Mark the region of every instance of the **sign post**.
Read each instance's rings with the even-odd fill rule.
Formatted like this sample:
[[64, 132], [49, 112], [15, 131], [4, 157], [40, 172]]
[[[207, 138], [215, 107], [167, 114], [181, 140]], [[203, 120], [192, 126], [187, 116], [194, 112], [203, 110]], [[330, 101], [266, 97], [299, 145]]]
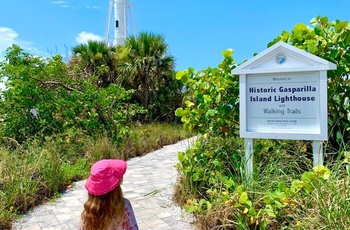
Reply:
[[245, 156], [246, 162], [245, 160], [246, 168], [246, 175], [247, 179], [251, 179], [253, 175], [253, 139], [249, 138], [245, 138], [247, 139], [244, 139], [245, 152]]
[[240, 136], [245, 139], [246, 173], [248, 178], [252, 179], [253, 165], [253, 138], [276, 139], [303, 140], [313, 140], [313, 165], [323, 164], [323, 153], [322, 142], [328, 138], [327, 125], [327, 70], [336, 69], [336, 65], [323, 59], [283, 42], [279, 42], [238, 67], [232, 71], [232, 74], [236, 74], [240, 76]]

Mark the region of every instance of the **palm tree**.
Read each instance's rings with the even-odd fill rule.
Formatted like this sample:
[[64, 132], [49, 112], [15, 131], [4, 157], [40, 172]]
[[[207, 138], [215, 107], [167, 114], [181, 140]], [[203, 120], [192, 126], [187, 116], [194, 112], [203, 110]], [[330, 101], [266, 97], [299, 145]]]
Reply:
[[174, 58], [168, 54], [168, 47], [163, 36], [145, 32], [142, 32], [136, 36], [132, 36], [128, 37], [124, 46], [118, 47], [119, 65], [119, 80], [123, 87], [135, 89], [142, 104], [147, 109], [151, 101], [152, 95], [161, 85], [161, 83], [165, 81], [166, 77], [172, 75], [174, 67]]
[[95, 41], [89, 41], [85, 44], [81, 44], [76, 46], [72, 48], [73, 54], [71, 61], [73, 63], [79, 63], [81, 70], [80, 68], [81, 73], [85, 79], [95, 76], [97, 77], [97, 84], [100, 86], [107, 86], [115, 81], [116, 77], [116, 72], [115, 47], [109, 47], [105, 42]]

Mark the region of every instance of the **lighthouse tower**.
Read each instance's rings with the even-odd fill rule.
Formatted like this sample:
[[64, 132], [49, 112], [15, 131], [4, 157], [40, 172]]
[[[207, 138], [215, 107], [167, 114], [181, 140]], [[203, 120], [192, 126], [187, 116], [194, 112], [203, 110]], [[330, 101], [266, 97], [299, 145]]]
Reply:
[[130, 12], [130, 7], [131, 5], [128, 0], [110, 0], [109, 5], [109, 9], [108, 14], [106, 31], [105, 36], [105, 42], [109, 45], [117, 46], [118, 45], [122, 45], [124, 44], [128, 34], [128, 29], [129, 25], [129, 21], [131, 25]]

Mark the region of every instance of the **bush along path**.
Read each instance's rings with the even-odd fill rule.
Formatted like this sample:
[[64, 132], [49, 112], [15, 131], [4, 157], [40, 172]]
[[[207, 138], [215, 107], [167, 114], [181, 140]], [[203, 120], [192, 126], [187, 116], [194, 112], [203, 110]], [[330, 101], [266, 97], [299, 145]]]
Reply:
[[[165, 146], [161, 149], [150, 153], [142, 157], [133, 158], [128, 161], [128, 168], [122, 186], [125, 197], [131, 200], [140, 230], [153, 230], [160, 229], [164, 230], [179, 229], [194, 229], [191, 224], [193, 219], [182, 212], [180, 208], [174, 205], [171, 200], [174, 185], [176, 181], [178, 173], [174, 166], [178, 161], [177, 155], [179, 151], [184, 151], [189, 148], [194, 139], [187, 139], [177, 143], [177, 144]], [[80, 216], [83, 209], [83, 205], [87, 199], [87, 192], [84, 187], [85, 181], [80, 181], [73, 184], [73, 186], [63, 193], [63, 195], [52, 202], [39, 206], [24, 216], [13, 224], [12, 229], [40, 230], [51, 229], [77, 229]]]

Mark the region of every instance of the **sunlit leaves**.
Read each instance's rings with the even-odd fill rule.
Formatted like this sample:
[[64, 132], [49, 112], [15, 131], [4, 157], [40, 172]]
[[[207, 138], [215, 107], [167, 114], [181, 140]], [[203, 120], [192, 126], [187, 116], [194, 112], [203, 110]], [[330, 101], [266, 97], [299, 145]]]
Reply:
[[326, 25], [328, 22], [328, 17], [322, 17], [320, 18], [320, 22], [322, 25]]
[[214, 132], [215, 134], [232, 135], [237, 135], [238, 107], [238, 97], [239, 93], [238, 84], [238, 78], [231, 75], [231, 71], [235, 66], [235, 62], [232, 57], [233, 51], [232, 49], [227, 49], [222, 52], [224, 59], [221, 63], [218, 68], [208, 68], [196, 73], [193, 68], [189, 68], [188, 70], [178, 71], [175, 78], [182, 81], [185, 85], [187, 93], [186, 94], [183, 107], [176, 110], [175, 115], [181, 117], [182, 122], [184, 122], [184, 127], [190, 129], [195, 128], [200, 133]]
[[299, 48], [307, 51], [329, 61], [337, 65], [337, 69], [335, 70], [328, 71], [328, 102], [329, 140], [330, 147], [336, 149], [343, 148], [344, 143], [349, 143], [350, 139], [350, 122], [349, 118], [350, 108], [343, 105], [347, 97], [345, 95], [350, 93], [349, 79], [350, 71], [350, 27], [348, 21], [341, 21], [339, 20], [329, 21], [328, 17], [324, 16], [318, 16], [310, 20], [311, 26], [303, 24], [297, 24], [290, 33], [284, 31], [273, 41], [268, 44], [269, 47], [279, 41], [285, 41]]
[[326, 167], [322, 165], [318, 165], [314, 167], [313, 170], [315, 174], [322, 178], [326, 180], [329, 178], [331, 173], [329, 169]]
[[222, 51], [222, 56], [227, 59], [231, 58], [233, 54], [234, 50], [233, 52], [233, 49], [227, 49]]
[[137, 114], [145, 111], [134, 105], [129, 103], [131, 92], [112, 84], [104, 88], [100, 88], [93, 79], [99, 78], [94, 75], [87, 79], [75, 77], [74, 66], [67, 65], [62, 61], [62, 57], [58, 55], [52, 58], [44, 59], [32, 56], [23, 52], [18, 46], [14, 46], [8, 50], [7, 57], [7, 61], [3, 62], [0, 75], [8, 78], [8, 88], [3, 94], [4, 100], [0, 109], [0, 113], [4, 123], [0, 130], [1, 135], [13, 138], [20, 142], [36, 137], [39, 139], [69, 129], [82, 129], [88, 134], [107, 133], [117, 138], [120, 131], [126, 128], [123, 124]]
[[335, 31], [336, 33], [340, 33], [342, 30], [348, 26], [348, 21], [341, 21], [343, 22], [335, 23], [334, 25]]

